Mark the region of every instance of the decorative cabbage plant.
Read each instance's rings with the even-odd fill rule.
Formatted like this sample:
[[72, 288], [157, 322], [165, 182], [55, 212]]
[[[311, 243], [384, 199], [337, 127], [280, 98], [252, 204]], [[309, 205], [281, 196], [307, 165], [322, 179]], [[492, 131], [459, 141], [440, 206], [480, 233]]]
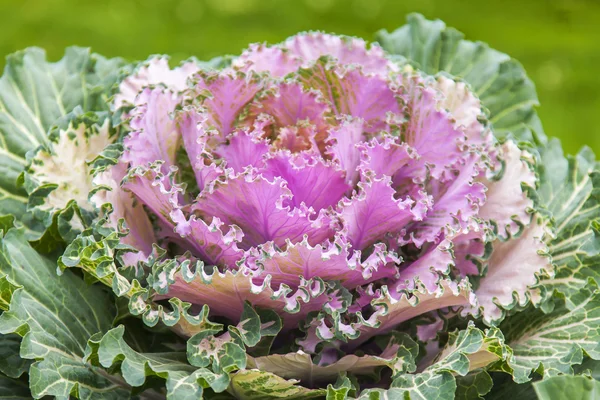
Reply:
[[1, 332], [0, 391], [16, 397], [219, 399], [424, 399], [537, 398], [561, 398], [558, 389], [585, 394], [599, 389], [592, 377], [598, 369], [600, 331], [598, 166], [589, 148], [565, 159], [558, 141], [546, 139], [534, 108], [538, 103], [533, 85], [516, 61], [437, 22], [412, 14], [407, 25], [392, 33], [379, 32], [377, 45], [359, 39], [314, 32], [299, 34], [278, 45], [253, 44], [239, 56], [203, 62], [191, 59], [172, 69], [163, 55], [132, 65], [72, 47], [61, 61], [50, 64], [38, 48], [10, 55], [0, 84], [1, 192]]

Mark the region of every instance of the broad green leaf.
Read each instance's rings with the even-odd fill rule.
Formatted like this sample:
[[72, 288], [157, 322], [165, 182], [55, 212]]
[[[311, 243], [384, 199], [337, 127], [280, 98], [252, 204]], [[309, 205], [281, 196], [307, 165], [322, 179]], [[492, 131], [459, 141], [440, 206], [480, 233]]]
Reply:
[[541, 373], [546, 377], [561, 374], [573, 374], [572, 366], [581, 363], [585, 353], [594, 359], [600, 359], [600, 295], [596, 285], [590, 285], [590, 289], [584, 288], [565, 299], [561, 294], [553, 299], [553, 308], [551, 312], [546, 313], [541, 309], [535, 309], [531, 308], [508, 318], [501, 324], [500, 328], [506, 337], [506, 341], [513, 351], [514, 357], [507, 362], [510, 367], [524, 372], [515, 373], [514, 380], [519, 383], [528, 381], [530, 372], [541, 367]]
[[245, 345], [249, 347], [252, 347], [258, 344], [261, 338], [261, 321], [258, 314], [247, 301], [240, 317], [240, 321], [236, 327], [230, 327], [230, 332], [234, 333], [240, 336]]
[[463, 376], [469, 372], [470, 368], [470, 364], [469, 355], [476, 353], [481, 350], [484, 344], [484, 333], [478, 329], [471, 323], [466, 329], [450, 335], [448, 343], [431, 365], [425, 371], [438, 372], [444, 371], [454, 373]]
[[287, 380], [271, 373], [252, 369], [253, 370], [241, 370], [231, 376], [231, 384], [228, 391], [238, 399], [243, 400], [265, 400], [286, 399], [295, 400], [317, 398], [321, 398], [325, 396], [327, 391], [320, 389], [309, 389], [297, 385], [297, 381], [293, 380]]
[[260, 338], [258, 343], [254, 345], [251, 349], [247, 349], [249, 355], [257, 357], [260, 356], [264, 356], [269, 354], [271, 347], [277, 335], [282, 330], [282, 321], [278, 314], [272, 310], [264, 309], [258, 309], [257, 311], [260, 321]]
[[[251, 348], [260, 343], [264, 336], [271, 337], [277, 333], [281, 326], [281, 321], [271, 313], [265, 312], [257, 313], [247, 301], [237, 326], [228, 326], [228, 332], [222, 333], [223, 325], [211, 323], [204, 323], [202, 329], [187, 341], [187, 354], [190, 364], [200, 368], [211, 367], [212, 371], [219, 374], [224, 374], [228, 382], [228, 374], [247, 368], [248, 359], [253, 359], [247, 355], [247, 348]], [[208, 307], [204, 305], [204, 315], [208, 315]]]
[[222, 330], [222, 328], [211, 329], [209, 328], [198, 333], [188, 340], [187, 347], [188, 360], [194, 366], [203, 368], [211, 366], [214, 371], [220, 373], [227, 373], [246, 368], [246, 355], [245, 346], [239, 336], [232, 336], [227, 333], [217, 336]]
[[18, 378], [28, 371], [31, 364], [31, 360], [21, 358], [19, 353], [21, 344], [21, 338], [15, 334], [8, 334], [4, 335], [0, 335], [0, 372], [5, 375], [11, 378]]
[[[500, 331], [496, 328], [491, 328], [485, 331], [479, 329], [470, 321], [467, 328], [450, 334], [446, 345], [433, 360], [428, 362], [429, 366], [420, 364], [419, 368], [423, 372], [416, 374], [403, 374], [394, 379], [392, 387], [403, 390], [404, 399], [452, 399], [456, 398], [470, 399], [473, 394], [475, 400], [488, 392], [491, 387], [491, 378], [482, 369], [501, 361], [507, 360], [512, 354], [504, 343], [504, 339]], [[392, 392], [395, 396], [398, 391], [384, 393], [389, 396]], [[436, 391], [437, 386], [440, 390]]]
[[471, 320], [465, 329], [449, 333], [448, 340], [445, 346], [433, 360], [430, 360], [427, 364], [421, 363], [418, 369], [423, 369], [426, 367], [425, 371], [439, 372], [444, 371], [460, 376], [464, 376], [470, 372], [476, 370], [489, 367], [493, 364], [510, 359], [512, 355], [512, 351], [505, 343], [505, 339], [501, 331], [497, 328], [490, 328], [483, 331], [476, 327]]
[[530, 400], [537, 400], [537, 397], [533, 388], [532, 382], [516, 384], [511, 376], [500, 372], [491, 373], [493, 380], [493, 388], [485, 397], [486, 400], [503, 400], [507, 399]]
[[589, 400], [594, 400], [600, 398], [600, 381], [595, 380], [584, 376], [558, 376], [537, 382], [533, 385], [538, 396], [539, 400], [561, 400], [566, 399]]
[[15, 219], [13, 215], [0, 215], [0, 236], [3, 236], [4, 232], [7, 232], [10, 228], [14, 227]]
[[4, 311], [9, 310], [11, 301], [14, 293], [20, 286], [14, 284], [6, 275], [0, 277], [0, 309]]
[[574, 366], [575, 373], [578, 375], [588, 375], [597, 380], [600, 380], [600, 361], [589, 358], [586, 358], [581, 365]]
[[[27, 360], [20, 357], [21, 336], [14, 334], [0, 334], [0, 373], [5, 375], [10, 378], [19, 378], [24, 373], [28, 371], [32, 360]], [[14, 293], [19, 287], [12, 283], [5, 275], [0, 278], [0, 308], [4, 311], [9, 310], [12, 299]]]
[[388, 390], [382, 389], [368, 389], [362, 392], [360, 396], [356, 400], [406, 400], [407, 398], [405, 395], [407, 392], [401, 389], [393, 388]]
[[17, 186], [17, 178], [27, 164], [26, 153], [47, 142], [48, 131], [57, 121], [79, 106], [85, 111], [93, 111], [108, 110], [108, 91], [116, 81], [122, 61], [118, 59], [109, 60], [92, 53], [88, 49], [72, 47], [67, 49], [64, 57], [56, 62], [48, 62], [44, 51], [37, 48], [31, 48], [11, 54], [7, 58], [3, 76], [0, 79], [0, 172], [0, 214], [13, 214], [17, 219], [27, 223], [31, 223], [26, 214], [27, 195], [24, 189]]
[[405, 400], [453, 400], [457, 385], [454, 377], [448, 372], [425, 371], [419, 374], [405, 374], [395, 379], [392, 384], [392, 388], [401, 389]]
[[107, 369], [118, 363], [120, 364], [120, 372], [126, 382], [133, 387], [140, 387], [147, 381], [148, 377], [155, 376], [166, 380], [167, 399], [193, 399], [202, 398], [203, 388], [210, 387], [217, 392], [223, 392], [227, 387], [230, 381], [226, 375], [217, 375], [207, 369], [194, 367], [187, 362], [185, 352], [140, 353], [133, 350], [123, 339], [125, 330], [122, 325], [107, 332], [97, 343], [95, 352], [92, 356], [97, 355], [99, 363]]
[[478, 370], [462, 377], [458, 377], [456, 381], [457, 385], [455, 396], [455, 400], [476, 400], [483, 399], [483, 396], [490, 392], [494, 383], [488, 373], [484, 370]]
[[56, 275], [56, 263], [38, 254], [28, 243], [22, 230], [11, 229], [0, 242], [0, 272], [6, 275], [11, 281], [20, 286], [12, 295], [9, 311], [4, 312], [0, 317], [0, 332], [4, 334], [15, 333], [23, 336], [20, 351], [21, 358], [35, 360], [30, 369], [30, 388], [35, 398], [51, 395], [61, 399], [77, 396], [82, 399], [118, 399], [128, 396], [128, 386], [117, 378], [85, 362], [87, 340], [93, 335], [110, 329], [115, 313], [113, 302], [100, 287], [89, 285], [68, 270], [61, 276]]
[[554, 220], [555, 238], [549, 242], [549, 250], [557, 270], [553, 278], [544, 280], [540, 283], [549, 295], [555, 290], [570, 296], [586, 285], [590, 277], [600, 284], [600, 170], [590, 149], [585, 148], [576, 156], [568, 156], [565, 160], [559, 141], [555, 139], [550, 141], [541, 152], [539, 196], [542, 202], [552, 214]]
[[490, 48], [484, 43], [464, 40], [464, 35], [453, 28], [448, 28], [441, 20], [428, 20], [417, 14], [412, 14], [407, 17], [407, 24], [391, 33], [384, 30], [377, 33], [377, 40], [385, 50], [392, 54], [401, 56], [427, 74], [434, 74], [443, 71], [468, 82], [489, 111], [489, 119], [493, 126], [495, 135], [501, 139], [510, 133], [520, 139], [533, 141], [532, 128], [538, 139], [544, 140], [542, 127], [534, 107], [539, 104], [533, 82], [528, 78], [523, 68], [518, 62], [507, 55]]
[[346, 374], [340, 374], [335, 384], [329, 384], [327, 387], [327, 391], [326, 400], [346, 400], [350, 396], [354, 397], [356, 390], [355, 386], [351, 380]]
[[[115, 262], [115, 252], [120, 248], [121, 236], [118, 232], [112, 231], [106, 236], [99, 235], [99, 240], [94, 235], [97, 229], [90, 229], [85, 231], [81, 234], [67, 246], [63, 254], [58, 260], [58, 265], [61, 271], [75, 267], [80, 268], [99, 281], [112, 288], [115, 294], [120, 297], [126, 295], [131, 298], [132, 283], [123, 276], [119, 271]], [[101, 224], [104, 220], [99, 220], [96, 225]]]
[[23, 379], [16, 379], [5, 376], [0, 373], [0, 398], [8, 400], [28, 400], [32, 398], [28, 386], [27, 381]]

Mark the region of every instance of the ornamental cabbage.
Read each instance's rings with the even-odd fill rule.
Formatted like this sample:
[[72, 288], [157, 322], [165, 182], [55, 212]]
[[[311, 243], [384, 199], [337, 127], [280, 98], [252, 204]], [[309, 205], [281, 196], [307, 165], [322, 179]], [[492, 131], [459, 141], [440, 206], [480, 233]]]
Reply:
[[[4, 164], [22, 187], [3, 186], [1, 206], [13, 215], [2, 217], [2, 284], [6, 293], [0, 330], [20, 353], [22, 368], [0, 370], [9, 381], [27, 372], [33, 397], [121, 398], [140, 393], [173, 399], [198, 398], [283, 399], [479, 398], [493, 389], [498, 397], [510, 392], [502, 374], [510, 374], [516, 383], [573, 373], [572, 365], [598, 359], [598, 226], [597, 163], [589, 149], [565, 160], [558, 141], [546, 139], [534, 110], [535, 90], [518, 63], [480, 43], [468, 42], [441, 23], [413, 15], [404, 28], [379, 34], [379, 44], [318, 32], [301, 33], [277, 45], [253, 44], [239, 56], [203, 62], [191, 59], [172, 69], [163, 55], [132, 66], [73, 49], [64, 61], [49, 65], [37, 49], [18, 55], [0, 82]], [[39, 81], [39, 90], [21, 80], [28, 72]], [[154, 385], [151, 375], [167, 381], [165, 388]]]

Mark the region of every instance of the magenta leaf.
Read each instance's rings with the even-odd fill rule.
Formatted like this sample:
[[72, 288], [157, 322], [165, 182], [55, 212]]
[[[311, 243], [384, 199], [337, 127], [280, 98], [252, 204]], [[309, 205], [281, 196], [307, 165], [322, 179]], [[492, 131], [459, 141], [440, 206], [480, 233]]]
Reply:
[[132, 118], [130, 123], [132, 131], [124, 140], [125, 150], [122, 157], [122, 161], [127, 162], [134, 166], [146, 166], [158, 160], [163, 160], [164, 173], [170, 166], [175, 165], [175, 154], [178, 148], [179, 136], [172, 114], [181, 99], [175, 94], [168, 90], [157, 88], [155, 89], [145, 89], [135, 98], [136, 106], [132, 112]]
[[205, 218], [217, 217], [227, 225], [237, 225], [245, 233], [241, 244], [245, 248], [272, 241], [282, 248], [288, 239], [294, 243], [302, 240], [305, 234], [308, 238], [310, 243], [315, 244], [332, 237], [331, 218], [323, 212], [316, 213], [304, 207], [294, 208], [289, 205], [293, 196], [282, 178], [278, 177], [273, 180], [269, 180], [261, 175], [255, 169], [232, 176], [224, 182], [219, 184], [210, 192], [204, 192], [192, 206], [192, 210], [196, 211]]
[[392, 187], [390, 178], [385, 176], [381, 178], [375, 178], [367, 177], [358, 184], [359, 191], [354, 193], [351, 198], [342, 200], [340, 213], [349, 240], [355, 249], [363, 249], [384, 238], [388, 234], [398, 234], [403, 231], [409, 223], [423, 219], [429, 206], [428, 200], [424, 195], [416, 199], [407, 198], [400, 200], [395, 198], [395, 191]]

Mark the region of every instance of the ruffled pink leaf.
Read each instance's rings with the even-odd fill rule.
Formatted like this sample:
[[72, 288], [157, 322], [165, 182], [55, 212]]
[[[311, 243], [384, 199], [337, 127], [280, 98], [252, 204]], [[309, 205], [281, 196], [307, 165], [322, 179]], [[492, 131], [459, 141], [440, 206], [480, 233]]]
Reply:
[[[208, 118], [205, 113], [201, 113], [192, 108], [187, 108], [177, 113], [176, 120], [178, 129], [183, 140], [184, 147], [193, 169], [198, 187], [200, 191], [224, 174], [224, 169], [214, 162], [214, 158], [209, 149], [215, 137], [215, 131], [210, 129], [206, 123]], [[220, 139], [215, 141], [219, 143]]]
[[462, 155], [461, 147], [466, 139], [465, 134], [455, 127], [451, 115], [444, 111], [438, 109], [439, 105], [436, 96], [436, 91], [428, 87], [422, 87], [417, 85], [406, 95], [407, 107], [405, 117], [409, 120], [402, 125], [405, 142], [415, 149], [420, 156], [420, 161], [416, 163], [410, 172], [405, 172], [405, 176], [422, 177], [427, 167], [431, 176], [436, 179], [440, 179], [446, 170], [446, 166], [454, 164]]
[[123, 257], [123, 261], [130, 266], [135, 266], [140, 261], [145, 261], [152, 252], [152, 244], [156, 242], [153, 227], [141, 203], [134, 200], [134, 196], [129, 192], [122, 189], [120, 183], [123, 178], [126, 174], [127, 166], [122, 162], [111, 167], [105, 171], [95, 176], [94, 181], [94, 186], [98, 187], [89, 200], [99, 209], [105, 204], [110, 204], [112, 208], [112, 212], [108, 217], [109, 226], [114, 229], [118, 228], [121, 218], [125, 221], [126, 227], [129, 231], [127, 235], [121, 239], [123, 243], [131, 246], [140, 251], [127, 253]]
[[398, 68], [390, 62], [383, 51], [378, 45], [374, 44], [368, 49], [366, 42], [361, 39], [314, 32], [293, 36], [284, 43], [284, 47], [292, 54], [303, 60], [305, 65], [324, 55], [334, 57], [341, 64], [359, 64], [365, 73], [374, 74], [385, 76], [391, 70], [395, 70]]
[[478, 164], [479, 156], [473, 153], [468, 155], [466, 159], [460, 161], [452, 167], [454, 178], [448, 181], [434, 180], [427, 185], [427, 193], [433, 197], [433, 206], [422, 223], [417, 223], [409, 229], [411, 242], [419, 247], [426, 242], [434, 242], [442, 234], [464, 229], [472, 218], [478, 215], [479, 208], [485, 201], [486, 188], [483, 184], [474, 181], [480, 171]]
[[134, 194], [136, 198], [140, 201], [153, 213], [169, 226], [172, 222], [170, 215], [174, 208], [178, 208], [182, 202], [182, 196], [184, 192], [181, 186], [175, 183], [173, 176], [177, 170], [174, 166], [167, 174], [162, 174], [162, 162], [157, 162], [148, 167], [138, 167], [130, 169], [122, 184], [122, 188]]
[[430, 292], [435, 292], [438, 288], [438, 281], [445, 275], [447, 276], [454, 262], [450, 240], [447, 239], [436, 245], [432, 245], [418, 256], [416, 260], [410, 263], [400, 271], [400, 278], [395, 289], [415, 288], [415, 280], [417, 279]]
[[543, 241], [546, 231], [545, 225], [535, 218], [518, 238], [511, 239], [505, 242], [498, 240], [493, 243], [493, 252], [487, 263], [487, 274], [479, 281], [479, 286], [475, 293], [482, 308], [484, 321], [490, 324], [501, 319], [504, 314], [503, 309], [509, 309], [517, 304], [524, 306], [529, 302], [529, 288], [536, 283], [538, 274], [545, 273], [552, 274], [552, 265], [549, 258], [546, 254], [547, 248]]
[[273, 180], [269, 180], [254, 171], [250, 171], [231, 177], [227, 181], [220, 183], [210, 192], [203, 192], [198, 199], [192, 206], [192, 210], [198, 211], [203, 217], [209, 219], [215, 216], [228, 225], [236, 225], [241, 228], [245, 235], [242, 243], [245, 248], [272, 241], [282, 248], [288, 239], [293, 242], [301, 241], [306, 234], [310, 243], [319, 243], [332, 236], [331, 219], [322, 212], [315, 216], [305, 208], [290, 208], [289, 204], [292, 197], [291, 191], [287, 188], [284, 180], [278, 177]]
[[223, 223], [217, 218], [213, 218], [211, 224], [207, 224], [193, 215], [187, 220], [181, 209], [176, 209], [171, 212], [170, 217], [176, 225], [175, 232], [185, 239], [193, 248], [202, 261], [209, 264], [226, 266], [235, 270], [236, 264], [243, 256], [243, 251], [237, 247], [237, 243], [241, 242], [244, 233], [236, 226], [231, 226], [227, 234], [222, 231]]
[[367, 142], [360, 143], [358, 147], [361, 152], [361, 159], [359, 169], [364, 173], [371, 171], [377, 176], [385, 175], [393, 178], [399, 170], [414, 162], [413, 160], [418, 160], [419, 156], [416, 151], [405, 143], [399, 142], [398, 138], [386, 135], [382, 139], [378, 138], [374, 138]]
[[400, 101], [394, 92], [390, 87], [387, 81], [379, 77], [364, 75], [360, 70], [352, 69], [347, 71], [341, 78], [343, 91], [339, 111], [343, 114], [350, 115], [361, 118], [366, 121], [366, 131], [376, 133], [380, 131], [388, 129], [386, 121], [389, 113], [397, 115], [401, 113]]
[[348, 312], [353, 313], [362, 312], [365, 308], [369, 306], [373, 300], [377, 299], [380, 295], [379, 289], [375, 289], [373, 284], [368, 285], [356, 287], [355, 292], [355, 297], [353, 301], [348, 310]]
[[399, 261], [395, 255], [385, 250], [385, 246], [380, 245], [366, 260], [362, 261], [360, 252], [352, 252], [349, 243], [344, 240], [342, 236], [337, 236], [335, 241], [312, 246], [306, 240], [296, 243], [288, 242], [285, 250], [278, 249], [270, 242], [250, 250], [246, 259], [247, 265], [253, 269], [261, 270], [270, 275], [272, 284], [286, 284], [291, 287], [297, 287], [300, 282], [300, 276], [305, 279], [320, 278], [324, 280], [340, 280], [343, 286], [351, 289], [378, 279], [397, 276], [397, 268], [393, 265]]
[[479, 270], [487, 255], [488, 247], [486, 244], [490, 239], [488, 229], [484, 224], [476, 224], [469, 227], [466, 232], [462, 232], [455, 236], [451, 239], [453, 246], [453, 251], [455, 258], [455, 267], [459, 274], [463, 277], [470, 275], [476, 276], [480, 274]]
[[280, 176], [286, 183], [286, 187], [291, 191], [292, 197], [290, 201], [294, 207], [299, 207], [303, 202], [306, 207], [311, 207], [316, 211], [336, 205], [350, 187], [345, 181], [343, 172], [334, 164], [326, 162], [319, 157], [303, 154], [295, 156], [284, 152], [279, 152], [268, 159], [262, 173], [265, 178], [273, 180]]
[[208, 119], [207, 115], [192, 107], [186, 107], [182, 110], [176, 113], [175, 121], [182, 138], [184, 147], [189, 158], [193, 165], [195, 163], [203, 156], [208, 154], [207, 148], [207, 142], [206, 138], [209, 134], [209, 129], [206, 124]]
[[268, 46], [265, 44], [251, 44], [248, 49], [243, 52], [244, 53], [232, 62], [234, 67], [243, 71], [268, 72], [275, 77], [282, 77], [287, 75], [292, 72], [296, 71], [303, 61], [282, 46]]
[[358, 324], [355, 328], [361, 334], [358, 338], [350, 342], [348, 347], [352, 349], [356, 348], [373, 336], [387, 333], [401, 323], [431, 311], [464, 304], [477, 304], [468, 283], [463, 281], [457, 283], [447, 279], [440, 281], [436, 290], [432, 292], [423, 287], [413, 290], [396, 293], [383, 290], [379, 298], [371, 302], [376, 311], [363, 323]]
[[[436, 339], [438, 332], [442, 331], [444, 327], [444, 320], [436, 315], [433, 316], [434, 320], [430, 324], [417, 325], [417, 337], [419, 341], [429, 344]], [[439, 346], [439, 343], [433, 343], [433, 346], [428, 346], [427, 351], [427, 355], [430, 355], [430, 350], [437, 350]], [[437, 354], [437, 351], [434, 352]]]
[[206, 110], [207, 116], [207, 125], [216, 129], [220, 134], [221, 138], [223, 138], [234, 130], [235, 123], [241, 111], [254, 97], [262, 87], [262, 82], [258, 77], [252, 74], [245, 74], [238, 72], [225, 71], [223, 72], [201, 72], [195, 76], [197, 79], [195, 89], [202, 97], [201, 104]]
[[319, 279], [310, 281], [304, 280], [294, 289], [284, 285], [271, 285], [270, 277], [252, 269], [242, 268], [236, 271], [228, 270], [222, 272], [215, 269], [213, 273], [209, 275], [203, 271], [196, 272], [196, 277], [190, 282], [186, 282], [181, 275], [175, 277], [175, 283], [171, 284], [167, 295], [155, 297], [156, 299], [176, 297], [183, 301], [198, 305], [207, 304], [210, 308], [211, 314], [226, 317], [233, 321], [239, 321], [247, 301], [254, 306], [275, 311], [282, 319], [284, 330], [297, 328], [299, 323], [306, 317], [308, 313], [322, 309], [338, 302], [337, 293], [328, 289], [327, 285]]
[[485, 118], [480, 101], [475, 94], [470, 88], [466, 82], [456, 81], [450, 78], [441, 75], [436, 77], [436, 81], [435, 88], [442, 93], [441, 107], [449, 111], [455, 121], [455, 126], [466, 134], [470, 143], [477, 144], [489, 143], [492, 139], [492, 135], [488, 128], [480, 121]]
[[359, 172], [358, 168], [361, 161], [361, 150], [358, 146], [364, 138], [364, 121], [360, 119], [349, 119], [343, 121], [337, 129], [332, 129], [329, 136], [330, 144], [327, 148], [326, 153], [339, 165], [341, 169], [345, 171], [347, 183], [353, 186], [357, 183], [359, 176]]
[[300, 123], [295, 126], [287, 126], [280, 129], [275, 139], [272, 143], [273, 149], [288, 150], [294, 153], [301, 152], [310, 152], [314, 153], [319, 151], [321, 146], [317, 141], [319, 141], [317, 128], [309, 123]]
[[255, 122], [253, 129], [238, 130], [229, 135], [227, 142], [220, 145], [214, 152], [217, 156], [226, 161], [226, 168], [232, 168], [235, 173], [241, 172], [247, 167], [261, 168], [264, 164], [264, 158], [269, 152], [269, 143], [262, 138], [264, 134], [264, 126], [272, 122], [267, 119], [260, 119]]
[[365, 122], [365, 130], [369, 132], [378, 132], [387, 128], [388, 114], [400, 114], [399, 99], [386, 80], [378, 76], [365, 74], [358, 69], [343, 69], [327, 60], [320, 59], [311, 67], [299, 70], [298, 77], [303, 86], [319, 90], [329, 102], [334, 113], [339, 116], [348, 115], [358, 118], [362, 118]]
[[249, 117], [254, 118], [261, 114], [267, 114], [273, 117], [275, 122], [275, 126], [280, 127], [292, 126], [301, 121], [307, 121], [316, 127], [317, 131], [323, 131], [327, 125], [325, 118], [330, 109], [327, 103], [319, 92], [315, 91], [308, 91], [303, 88], [301, 84], [294, 82], [282, 82], [275, 85], [267, 91], [259, 98], [252, 103], [249, 109]]
[[360, 190], [349, 199], [343, 199], [338, 206], [340, 210], [340, 214], [349, 240], [355, 249], [363, 249], [381, 240], [388, 234], [400, 233], [410, 222], [420, 220], [424, 217], [428, 207], [428, 200], [424, 196], [415, 200], [408, 197], [403, 200], [399, 200], [394, 197], [396, 193], [392, 187], [390, 178], [386, 176], [380, 178], [366, 178], [358, 184]]
[[179, 140], [179, 134], [175, 123], [172, 114], [180, 100], [179, 96], [172, 92], [161, 88], [152, 89], [148, 88], [143, 90], [135, 100], [136, 106], [132, 112], [131, 126], [132, 132], [124, 138], [124, 145], [125, 149], [121, 159], [122, 161], [131, 163], [132, 166], [144, 166], [159, 160], [165, 161], [163, 166], [165, 173], [171, 165], [175, 165], [175, 157]]
[[302, 65], [308, 65], [322, 56], [332, 56], [341, 64], [355, 64], [360, 66], [365, 73], [374, 74], [385, 76], [391, 71], [397, 71], [398, 67], [387, 59], [383, 50], [377, 44], [373, 45], [368, 49], [365, 41], [357, 38], [345, 37], [315, 32], [297, 35], [292, 37], [282, 44], [270, 47], [262, 44], [253, 44], [234, 62], [234, 66], [243, 70], [251, 70], [259, 72], [268, 71], [272, 76], [281, 77], [295, 71]]
[[504, 160], [504, 169], [501, 179], [485, 182], [488, 189], [486, 202], [481, 208], [479, 215], [486, 220], [491, 220], [498, 228], [498, 235], [505, 239], [518, 233], [523, 225], [527, 225], [530, 221], [533, 202], [522, 188], [522, 184], [534, 189], [536, 184], [535, 174], [525, 160], [531, 159], [528, 153], [520, 150], [514, 142], [508, 141], [502, 145], [501, 156]]
[[184, 91], [187, 86], [187, 80], [200, 69], [194, 62], [187, 62], [171, 70], [166, 57], [154, 57], [148, 61], [134, 73], [123, 80], [119, 86], [119, 93], [115, 95], [113, 104], [116, 110], [127, 104], [133, 105], [138, 94], [146, 87], [153, 85], [163, 84], [169, 89], [175, 92]]

